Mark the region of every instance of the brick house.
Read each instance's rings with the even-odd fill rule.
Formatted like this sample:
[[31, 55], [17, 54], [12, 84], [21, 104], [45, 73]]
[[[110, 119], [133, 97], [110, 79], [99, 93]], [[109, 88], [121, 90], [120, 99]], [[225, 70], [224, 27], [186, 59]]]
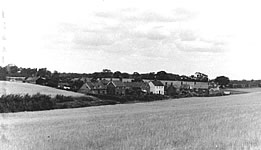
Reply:
[[79, 93], [88, 94], [107, 94], [107, 88], [103, 83], [99, 82], [87, 82], [85, 83], [84, 83], [78, 91]]
[[126, 86], [123, 82], [119, 81], [110, 81], [107, 85], [107, 94], [110, 95], [125, 95], [126, 93]]

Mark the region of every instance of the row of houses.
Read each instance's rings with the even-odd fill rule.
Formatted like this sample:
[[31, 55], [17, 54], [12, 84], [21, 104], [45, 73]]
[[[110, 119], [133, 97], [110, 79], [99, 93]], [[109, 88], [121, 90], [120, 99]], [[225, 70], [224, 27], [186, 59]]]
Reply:
[[131, 80], [121, 80], [117, 78], [104, 78], [95, 82], [88, 81], [84, 83], [80, 89], [79, 88], [78, 92], [88, 94], [98, 94], [119, 95], [124, 95], [134, 93], [149, 93], [165, 95], [175, 95], [177, 91], [183, 88], [190, 89], [203, 89], [208, 90], [209, 86], [208, 82], [201, 82], [179, 81], [175, 81], [157, 80], [153, 81], [149, 80], [143, 80], [143, 82], [131, 82]]
[[[143, 82], [133, 82], [133, 79], [121, 78], [102, 78], [98, 80], [91, 80], [91, 78], [83, 77], [82, 78], [78, 78], [72, 79], [72, 83], [74, 81], [81, 81], [84, 83], [78, 90], [78, 92], [88, 94], [100, 94], [117, 95], [136, 94], [145, 93], [149, 93], [165, 95], [174, 95], [181, 89], [206, 89], [206, 91], [209, 87], [209, 83], [208, 82], [188, 81], [182, 81], [160, 80], [155, 81], [151, 80], [143, 80]], [[45, 78], [41, 77], [30, 77], [26, 78], [22, 77], [8, 77], [6, 78], [9, 82], [10, 81], [22, 82], [35, 84], [46, 85], [47, 81]], [[68, 83], [59, 83], [57, 87], [63, 89], [67, 90], [71, 90], [71, 85]]]
[[261, 87], [261, 81], [259, 80], [231, 80], [229, 84], [228, 85], [229, 88], [252, 88]]
[[139, 92], [148, 93], [150, 92], [150, 88], [148, 83], [142, 82], [124, 82], [116, 80], [115, 81], [99, 80], [95, 82], [88, 82], [84, 83], [80, 89], [79, 88], [78, 92], [86, 94], [99, 94], [118, 95], [124, 95], [129, 94], [133, 92]]

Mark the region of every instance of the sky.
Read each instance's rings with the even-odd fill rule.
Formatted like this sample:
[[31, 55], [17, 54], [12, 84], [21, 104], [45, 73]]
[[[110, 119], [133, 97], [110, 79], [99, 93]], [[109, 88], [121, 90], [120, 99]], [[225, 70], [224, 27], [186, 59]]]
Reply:
[[[0, 33], [5, 34], [6, 40], [0, 43], [2, 48], [4, 44], [7, 49], [1, 50], [0, 54], [5, 60], [1, 62], [2, 66], [10, 63], [22, 67], [40, 68], [45, 67], [49, 70], [56, 70], [60, 72], [93, 73], [106, 68], [111, 70], [131, 73], [136, 72], [142, 73], [164, 71], [182, 75], [191, 75], [197, 72], [206, 73], [211, 79], [223, 75], [233, 79], [261, 79], [261, 70], [259, 70], [260, 58], [261, 22], [260, 18], [261, 10], [258, 0], [185, 0], [102, 0], [47, 0], [43, 1], [35, 0], [2, 0], [0, 6], [4, 12], [5, 18], [1, 20], [1, 26]], [[2, 21], [6, 22], [6, 29], [3, 30]]]

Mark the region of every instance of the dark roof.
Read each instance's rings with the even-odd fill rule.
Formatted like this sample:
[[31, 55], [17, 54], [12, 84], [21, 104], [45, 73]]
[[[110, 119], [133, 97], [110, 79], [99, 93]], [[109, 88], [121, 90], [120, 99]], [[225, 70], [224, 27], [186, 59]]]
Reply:
[[136, 87], [144, 87], [148, 85], [148, 83], [142, 82], [127, 82], [125, 83], [126, 87], [133, 87], [131, 88]]
[[92, 79], [87, 77], [84, 77], [80, 78], [81, 81], [86, 82], [90, 82], [91, 80]]
[[28, 81], [35, 81], [40, 78], [38, 77], [29, 77], [25, 80]]
[[150, 81], [156, 86], [164, 86], [162, 82], [160, 81]]
[[106, 85], [111, 81], [106, 80], [102, 79], [104, 80], [99, 80], [99, 82], [104, 83], [102, 84]]
[[106, 86], [100, 82], [86, 82], [85, 84], [92, 89], [106, 89]]
[[119, 81], [112, 81], [109, 83], [113, 83], [116, 87], [124, 87], [125, 85], [123, 82]]
[[63, 86], [70, 86], [70, 84], [68, 83], [58, 83], [58, 85]]

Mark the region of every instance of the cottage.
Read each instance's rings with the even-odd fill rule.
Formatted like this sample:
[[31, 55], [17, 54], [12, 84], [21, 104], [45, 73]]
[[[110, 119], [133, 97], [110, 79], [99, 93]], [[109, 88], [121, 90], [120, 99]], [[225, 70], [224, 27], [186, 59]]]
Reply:
[[126, 86], [123, 82], [119, 81], [110, 81], [107, 85], [107, 94], [112, 95], [125, 95], [126, 90]]
[[164, 95], [164, 84], [160, 81], [150, 81], [149, 84], [150, 88], [150, 92], [154, 94], [159, 94]]
[[100, 82], [88, 82], [84, 83], [80, 89], [78, 91], [79, 93], [90, 94], [107, 94], [107, 89], [105, 85]]
[[106, 86], [100, 82], [88, 82], [84, 83], [80, 89], [79, 88], [78, 92], [88, 94], [106, 94], [107, 92]]

